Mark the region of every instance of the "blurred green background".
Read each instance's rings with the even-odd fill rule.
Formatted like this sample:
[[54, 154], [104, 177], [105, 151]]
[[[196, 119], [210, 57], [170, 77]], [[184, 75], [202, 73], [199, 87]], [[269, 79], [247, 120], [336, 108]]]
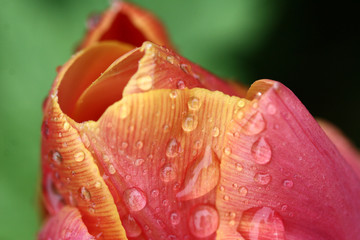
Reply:
[[[222, 77], [237, 79], [244, 83], [250, 83], [261, 78], [275, 79], [282, 82], [295, 92], [312, 114], [332, 121], [337, 125], [359, 146], [360, 142], [359, 89], [359, 77], [360, 35], [356, 7], [345, 1], [333, 3], [315, 3], [309, 0], [227, 0], [221, 1], [199, 0], [195, 1], [187, 0], [178, 1], [160, 0], [137, 0], [138, 4], [156, 13], [166, 26], [173, 41], [183, 55]], [[39, 190], [39, 163], [41, 112], [41, 105], [55, 76], [55, 68], [65, 62], [71, 55], [77, 43], [84, 34], [86, 18], [91, 13], [98, 12], [106, 8], [109, 4], [108, 0], [0, 0], [0, 158], [0, 239], [34, 239], [40, 225], [38, 196]]]

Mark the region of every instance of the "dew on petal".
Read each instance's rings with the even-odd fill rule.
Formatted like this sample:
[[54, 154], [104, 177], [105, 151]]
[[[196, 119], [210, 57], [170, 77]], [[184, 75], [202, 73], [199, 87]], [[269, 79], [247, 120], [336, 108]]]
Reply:
[[159, 195], [159, 190], [157, 189], [155, 189], [151, 191], [151, 195], [153, 198], [157, 198]]
[[127, 104], [125, 104], [125, 103], [121, 105], [119, 109], [119, 115], [120, 119], [124, 119], [129, 115], [130, 111], [130, 109]]
[[138, 149], [142, 149], [143, 145], [143, 142], [141, 141], [137, 141], [136, 144], [136, 148]]
[[266, 123], [263, 116], [260, 112], [256, 112], [258, 113], [253, 114], [248, 120], [245, 125], [244, 125], [242, 130], [244, 134], [249, 135], [254, 135], [258, 134], [264, 130], [266, 126]]
[[103, 185], [102, 184], [100, 181], [96, 181], [94, 185], [96, 189], [97, 188], [99, 188]]
[[169, 95], [171, 99], [176, 99], [178, 94], [177, 95], [177, 91], [175, 90], [171, 90], [173, 91], [170, 91]]
[[187, 64], [183, 63], [180, 65], [180, 67], [185, 73], [189, 74], [191, 70], [191, 66]]
[[231, 148], [227, 147], [225, 147], [224, 150], [224, 154], [228, 156], [231, 154]]
[[70, 125], [68, 122], [64, 122], [63, 127], [64, 132], [65, 131], [69, 130], [70, 126]]
[[182, 129], [186, 132], [190, 132], [194, 130], [194, 128], [195, 130], [198, 124], [198, 121], [197, 116], [193, 115], [194, 114], [190, 114], [188, 115], [183, 119], [182, 124]]
[[169, 163], [170, 164], [165, 164], [160, 170], [160, 178], [163, 182], [167, 183], [175, 180], [177, 176], [177, 172], [175, 168]]
[[169, 55], [166, 57], [166, 59], [170, 64], [174, 64], [174, 59], [175, 61], [174, 56], [170, 55]]
[[194, 199], [202, 196], [206, 194], [216, 187], [218, 183], [220, 174], [220, 170], [219, 168], [220, 162], [216, 155], [212, 150], [210, 146], [207, 146], [204, 153], [202, 157], [199, 158], [192, 162], [186, 173], [182, 188], [175, 196], [181, 200], [185, 200]]
[[45, 119], [45, 121], [43, 121], [41, 128], [42, 135], [46, 138], [48, 138], [50, 134], [49, 125], [48, 127], [48, 123]]
[[293, 186], [293, 181], [291, 180], [284, 180], [283, 182], [283, 186], [288, 188], [292, 188]]
[[89, 191], [84, 186], [79, 189], [79, 193], [81, 198], [87, 201], [90, 201], [91, 197], [91, 195]]
[[126, 233], [127, 236], [133, 238], [137, 237], [141, 235], [142, 231], [140, 227], [134, 218], [129, 214], [123, 219], [122, 220], [122, 224], [125, 229]]
[[178, 212], [172, 212], [170, 215], [170, 221], [172, 225], [177, 225], [179, 224], [181, 220], [181, 216], [180, 215]]
[[123, 196], [124, 202], [130, 211], [134, 211], [134, 212], [142, 210], [146, 205], [147, 203], [147, 201], [145, 193], [141, 190], [137, 188], [133, 187], [134, 188], [129, 188], [124, 191]]
[[188, 102], [188, 106], [189, 110], [191, 110], [195, 111], [199, 110], [200, 106], [201, 106], [201, 102], [200, 102], [199, 98], [195, 97], [190, 97], [189, 101]]
[[134, 165], [136, 166], [140, 166], [146, 161], [144, 159], [140, 158], [138, 160], [137, 158], [134, 162]]
[[212, 130], [212, 136], [215, 137], [219, 136], [220, 131], [218, 127], [214, 127]]
[[246, 100], [244, 99], [240, 99], [237, 104], [237, 105], [239, 108], [243, 108], [246, 104]]
[[213, 207], [209, 205], [200, 205], [195, 208], [192, 212], [189, 219], [189, 228], [192, 235], [198, 238], [204, 238], [209, 236], [216, 232], [217, 229], [219, 225], [219, 216], [217, 210]]
[[51, 160], [57, 164], [61, 164], [63, 160], [63, 158], [61, 154], [57, 151], [50, 151], [49, 156]]
[[108, 168], [109, 173], [112, 175], [116, 173], [116, 169], [115, 168], [111, 163]]
[[268, 173], [256, 173], [254, 177], [254, 181], [262, 185], [268, 185], [271, 180], [271, 175]]
[[247, 188], [243, 186], [244, 187], [240, 187], [239, 190], [239, 192], [240, 196], [245, 197], [247, 195], [248, 191], [248, 189]]
[[171, 138], [167, 144], [166, 151], [166, 156], [170, 158], [175, 157], [178, 155], [180, 148], [180, 146], [178, 142], [175, 138]]
[[265, 164], [269, 163], [271, 159], [272, 151], [270, 146], [267, 142], [264, 137], [262, 137], [254, 143], [251, 149], [251, 153], [255, 162], [259, 164]]
[[141, 77], [136, 80], [136, 81], [138, 88], [144, 91], [146, 91], [152, 88], [153, 84], [153, 78], [151, 76], [147, 75], [142, 77]]
[[177, 82], [177, 88], [180, 89], [184, 89], [186, 87], [184, 82], [181, 80]]
[[235, 163], [235, 167], [237, 171], [242, 171], [243, 170], [243, 166], [239, 163]]
[[277, 110], [275, 106], [273, 104], [269, 104], [267, 107], [267, 111], [270, 115], [274, 115], [275, 114]]
[[77, 152], [74, 156], [76, 162], [80, 162], [84, 160], [85, 159], [85, 155], [83, 151], [78, 151], [80, 152]]
[[245, 240], [269, 240], [273, 239], [280, 240], [285, 240], [285, 230], [283, 222], [280, 215], [276, 211], [269, 207], [262, 207], [258, 208], [252, 208], [245, 211], [243, 213], [237, 230], [242, 236]]

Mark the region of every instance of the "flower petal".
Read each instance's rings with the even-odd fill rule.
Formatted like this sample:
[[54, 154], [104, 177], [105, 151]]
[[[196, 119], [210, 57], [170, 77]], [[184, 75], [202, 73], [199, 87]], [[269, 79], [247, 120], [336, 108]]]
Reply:
[[70, 240], [76, 239], [79, 240], [88, 240], [96, 238], [89, 233], [85, 224], [83, 223], [80, 212], [76, 208], [70, 207], [64, 207], [55, 215], [51, 217], [47, 221], [40, 233], [38, 239], [41, 240], [55, 239]]
[[318, 122], [327, 135], [337, 148], [342, 155], [344, 157], [357, 173], [360, 177], [360, 154], [359, 152], [340, 130], [330, 123], [324, 120], [318, 120]]
[[220, 225], [216, 235], [218, 239], [236, 239], [242, 237], [246, 239], [315, 239], [355, 239], [360, 233], [360, 229], [357, 224], [360, 220], [360, 202], [355, 200], [360, 197], [360, 180], [354, 170], [344, 159], [313, 118], [292, 92], [282, 85], [269, 80], [262, 80], [254, 83], [248, 93], [251, 103], [243, 104], [243, 110], [239, 111], [227, 130], [224, 145], [228, 152], [221, 159], [220, 185], [217, 191], [216, 205], [220, 216]]
[[96, 236], [101, 233], [104, 238], [111, 239], [126, 239], [125, 232], [123, 228], [112, 196], [102, 176], [102, 171], [97, 165], [92, 153], [89, 150], [89, 140], [86, 136], [82, 135], [73, 127], [74, 122], [61, 112], [59, 105], [57, 96], [52, 95], [48, 101], [45, 111], [45, 117], [43, 130], [42, 147], [43, 193], [47, 208], [50, 214], [58, 213], [64, 204], [75, 207], [80, 211], [83, 220], [90, 234]]
[[[189, 89], [177, 90], [165, 89], [124, 96], [122, 100], [109, 107], [98, 121], [85, 123], [83, 128], [79, 126], [80, 131], [88, 135], [89, 139], [94, 139], [93, 149], [98, 162], [105, 171], [103, 177], [109, 180], [116, 190], [113, 194], [119, 195], [116, 202], [122, 221], [128, 221], [130, 215], [133, 220], [131, 224], [135, 230], [134, 235], [140, 235], [146, 238], [159, 239], [163, 236], [180, 239], [186, 239], [192, 236], [213, 239], [218, 225], [218, 216], [215, 207], [215, 189], [219, 179], [219, 160], [223, 154], [222, 149], [223, 140], [226, 127], [230, 122], [240, 98], [227, 96], [219, 92], [213, 92], [203, 89]], [[128, 234], [133, 231], [126, 228]], [[197, 225], [200, 220], [202, 226]]]
[[144, 41], [151, 41], [160, 45], [164, 45], [171, 47], [168, 37], [164, 28], [154, 15], [138, 7], [127, 2], [119, 1], [114, 1], [110, 9], [104, 12], [100, 19], [96, 15], [94, 19], [90, 19], [89, 30], [85, 38], [78, 48], [81, 49], [101, 41], [114, 40], [126, 43], [135, 46], [141, 46]]

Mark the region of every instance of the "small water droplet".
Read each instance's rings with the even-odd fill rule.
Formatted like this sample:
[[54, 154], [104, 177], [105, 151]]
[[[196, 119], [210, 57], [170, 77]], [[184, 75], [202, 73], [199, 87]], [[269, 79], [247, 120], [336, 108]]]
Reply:
[[216, 154], [212, 151], [211, 146], [207, 146], [203, 155], [199, 158], [192, 162], [186, 173], [182, 189], [175, 196], [181, 200], [187, 200], [197, 198], [202, 196], [206, 194], [216, 187], [219, 181], [220, 171], [220, 162]]
[[137, 166], [141, 166], [144, 162], [145, 160], [141, 158], [138, 158], [140, 159], [136, 159], [134, 162], [134, 165]]
[[166, 59], [170, 64], [174, 64], [174, 56], [170, 55], [169, 54], [166, 58]]
[[242, 111], [238, 111], [236, 115], [237, 119], [240, 120], [244, 117], [244, 112]]
[[47, 139], [49, 137], [50, 133], [48, 123], [45, 119], [45, 121], [43, 121], [41, 128], [42, 135]]
[[180, 148], [179, 144], [175, 138], [171, 138], [167, 144], [166, 151], [166, 156], [170, 158], [176, 157], [178, 155]]
[[246, 240], [270, 239], [283, 240], [285, 239], [285, 230], [283, 222], [280, 215], [276, 211], [271, 208], [267, 207], [262, 207], [260, 208], [252, 208], [247, 210], [243, 212], [241, 220], [237, 230], [243, 237]]
[[194, 146], [195, 149], [199, 149], [203, 146], [203, 142], [200, 138], [200, 140], [195, 141]]
[[190, 97], [189, 101], [188, 102], [188, 108], [191, 110], [195, 111], [199, 110], [200, 106], [201, 106], [201, 102], [200, 102], [199, 98], [195, 97]]
[[122, 142], [121, 147], [122, 149], [126, 149], [128, 147], [128, 143], [126, 142]]
[[112, 175], [116, 173], [116, 169], [115, 168], [111, 163], [108, 168], [109, 173]]
[[142, 210], [145, 206], [147, 202], [146, 196], [144, 192], [141, 190], [137, 188], [133, 187], [134, 188], [129, 188], [124, 191], [123, 196], [125, 204], [131, 212], [132, 211], [138, 211]]
[[141, 141], [137, 141], [136, 144], [136, 148], [138, 149], [142, 149], [143, 145], [143, 142]]
[[288, 188], [292, 188], [293, 186], [293, 181], [291, 180], [284, 180], [283, 182], [283, 186]]
[[258, 134], [264, 130], [266, 125], [265, 121], [262, 114], [259, 112], [257, 112], [250, 117], [245, 125], [244, 125], [242, 130], [244, 134], [249, 135], [254, 135]]
[[81, 152], [77, 152], [74, 156], [76, 162], [80, 162], [84, 160], [85, 159], [85, 155], [83, 151], [79, 151]]
[[245, 187], [241, 187], [240, 186], [239, 191], [240, 196], [245, 197], [247, 195], [248, 191], [249, 190]]
[[165, 164], [160, 170], [160, 179], [164, 182], [166, 183], [171, 182], [175, 180], [177, 176], [177, 172], [175, 168], [171, 165], [173, 164], [167, 163], [169, 164]]
[[226, 202], [227, 201], [231, 198], [227, 195], [224, 195], [223, 198]]
[[254, 181], [262, 185], [268, 185], [271, 180], [271, 175], [268, 173], [256, 173], [254, 179]]
[[95, 209], [93, 207], [89, 207], [88, 210], [90, 214], [94, 214], [95, 213]]
[[177, 91], [175, 90], [171, 90], [169, 94], [170, 98], [172, 99], [176, 99], [178, 94], [177, 95]]
[[237, 171], [242, 171], [243, 170], [243, 166], [239, 163], [235, 163], [235, 167]]
[[81, 187], [79, 190], [80, 196], [81, 198], [87, 201], [90, 201], [91, 197], [91, 195], [89, 191], [84, 187]]
[[68, 122], [64, 122], [63, 127], [64, 132], [65, 131], [69, 130], [70, 126], [70, 125]]
[[184, 82], [181, 80], [177, 82], [177, 88], [180, 89], [184, 89], [186, 87]]
[[96, 189], [97, 188], [101, 188], [102, 184], [100, 181], [96, 181], [94, 185]]
[[181, 218], [178, 212], [172, 212], [170, 215], [170, 220], [172, 225], [178, 225], [180, 223], [181, 219]]
[[281, 211], [286, 211], [288, 207], [288, 205], [284, 204], [283, 206], [282, 204]]
[[63, 159], [62, 155], [57, 151], [53, 150], [55, 151], [50, 151], [49, 156], [50, 159], [54, 162], [59, 165], [62, 163]]
[[169, 204], [169, 200], [165, 199], [162, 201], [163, 206], [168, 206]]
[[219, 223], [219, 216], [217, 211], [214, 207], [207, 205], [200, 205], [195, 208], [192, 212], [189, 219], [189, 227], [191, 234], [198, 238], [204, 238], [209, 236], [213, 234], [217, 230]]
[[231, 148], [229, 147], [225, 147], [224, 150], [224, 154], [228, 156], [231, 154]]
[[152, 88], [153, 84], [153, 78], [151, 76], [147, 75], [142, 77], [141, 77], [136, 80], [136, 81], [138, 88], [144, 91], [146, 91]]
[[124, 227], [125, 228], [127, 237], [135, 238], [136, 237], [140, 236], [142, 232], [141, 228], [139, 226], [134, 218], [129, 214], [130, 215], [128, 215], [122, 219], [122, 224]]
[[159, 190], [157, 189], [155, 189], [151, 191], [151, 195], [153, 198], [157, 198], [159, 195]]
[[191, 66], [184, 63], [183, 62], [180, 66], [180, 67], [185, 73], [189, 74], [191, 71]]
[[198, 124], [198, 121], [197, 116], [196, 116], [192, 114], [189, 114], [183, 119], [182, 124], [182, 129], [186, 132], [190, 132], [194, 130], [194, 128], [195, 130]]
[[267, 112], [272, 115], [274, 115], [275, 114], [277, 110], [275, 106], [273, 104], [269, 104], [267, 107]]
[[240, 99], [237, 104], [237, 105], [239, 108], [243, 108], [246, 104], [246, 100], [244, 99]]
[[252, 146], [251, 151], [254, 161], [258, 164], [262, 164], [260, 165], [266, 164], [270, 162], [272, 153], [270, 145], [269, 145], [264, 137], [262, 137], [256, 141]]
[[130, 109], [127, 104], [123, 103], [119, 108], [119, 115], [120, 119], [124, 119], [129, 115], [130, 111]]
[[220, 132], [219, 128], [218, 127], [214, 127], [212, 130], [212, 136], [214, 137], [218, 137]]

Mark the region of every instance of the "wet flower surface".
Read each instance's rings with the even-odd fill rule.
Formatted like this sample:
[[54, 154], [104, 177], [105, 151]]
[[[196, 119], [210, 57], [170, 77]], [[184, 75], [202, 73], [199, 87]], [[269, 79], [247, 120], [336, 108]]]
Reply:
[[[223, 81], [182, 57], [172, 47], [161, 25], [151, 14], [130, 4], [115, 2], [110, 9], [95, 21], [75, 55], [62, 66], [44, 105], [44, 120], [42, 128], [42, 143], [43, 195], [46, 208], [50, 215], [39, 235], [39, 239], [241, 239], [249, 240], [283, 239], [357, 239], [360, 232], [358, 225], [360, 218], [360, 187], [358, 155], [349, 143], [345, 148], [343, 142], [331, 141], [322, 129], [292, 92], [279, 82], [268, 80], [258, 80], [247, 90], [242, 86]], [[326, 131], [331, 139], [338, 139], [336, 133]]]

